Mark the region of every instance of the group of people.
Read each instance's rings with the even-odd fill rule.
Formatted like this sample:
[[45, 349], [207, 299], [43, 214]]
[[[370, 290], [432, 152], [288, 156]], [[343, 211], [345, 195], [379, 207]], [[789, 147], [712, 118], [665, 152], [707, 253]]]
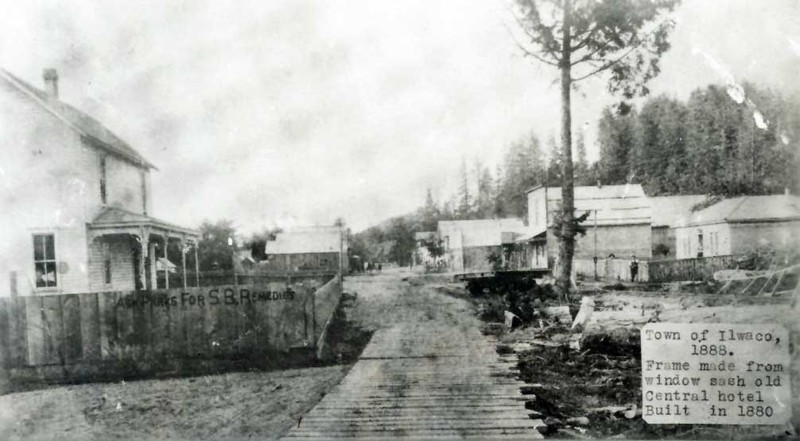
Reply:
[[369, 261], [365, 261], [361, 267], [357, 267], [357, 271], [362, 272], [375, 272], [373, 271], [381, 272], [382, 270], [382, 264]]
[[[629, 264], [629, 268], [630, 272], [631, 282], [635, 282], [638, 275], [639, 262], [636, 256], [632, 254]], [[608, 255], [608, 259], [615, 259], [616, 257], [613, 253]]]

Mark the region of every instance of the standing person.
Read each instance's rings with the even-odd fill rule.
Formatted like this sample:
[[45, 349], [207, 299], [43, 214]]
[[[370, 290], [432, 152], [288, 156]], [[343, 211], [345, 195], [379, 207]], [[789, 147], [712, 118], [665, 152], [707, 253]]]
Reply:
[[638, 274], [638, 270], [639, 264], [637, 259], [635, 255], [633, 255], [630, 262], [629, 267], [630, 265], [631, 282], [635, 282]]

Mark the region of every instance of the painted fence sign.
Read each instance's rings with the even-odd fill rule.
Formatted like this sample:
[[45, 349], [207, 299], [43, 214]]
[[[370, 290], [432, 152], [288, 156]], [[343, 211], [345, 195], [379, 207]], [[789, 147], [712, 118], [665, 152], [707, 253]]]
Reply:
[[341, 290], [340, 280], [334, 279], [290, 283], [280, 281], [250, 285], [208, 287], [137, 292], [112, 292], [9, 298], [0, 299], [0, 366], [5, 369], [51, 366], [85, 365], [131, 357], [154, 360], [183, 358], [202, 359], [233, 359], [299, 347], [314, 349], [340, 298]]
[[220, 287], [208, 288], [203, 292], [194, 292], [182, 289], [179, 294], [175, 292], [168, 293], [162, 292], [155, 292], [136, 297], [130, 296], [118, 299], [117, 307], [136, 308], [146, 308], [150, 306], [161, 307], [195, 306], [199, 307], [214, 306], [250, 305], [258, 302], [279, 301], [294, 301], [296, 297], [296, 292], [290, 288], [280, 291], [261, 290], [248, 287], [235, 287]]

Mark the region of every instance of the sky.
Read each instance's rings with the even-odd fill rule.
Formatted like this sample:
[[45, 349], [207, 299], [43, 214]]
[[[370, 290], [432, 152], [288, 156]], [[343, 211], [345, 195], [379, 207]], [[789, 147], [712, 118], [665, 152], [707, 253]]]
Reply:
[[[558, 134], [560, 105], [556, 71], [523, 56], [508, 33], [513, 24], [505, 0], [407, 0], [400, 2], [365, 0], [210, 1], [3, 1], [0, 34], [0, 66], [39, 87], [44, 67], [59, 69], [61, 99], [95, 116], [158, 167], [152, 176], [154, 216], [193, 227], [203, 220], [232, 219], [243, 235], [263, 228], [329, 224], [341, 216], [355, 231], [420, 207], [428, 187], [439, 201], [455, 193], [461, 162], [486, 164], [493, 172], [508, 144], [533, 133], [543, 141]], [[693, 89], [732, 78], [791, 92], [800, 90], [800, 0], [685, 0], [674, 15], [678, 25], [671, 36], [672, 48], [662, 59], [662, 74], [649, 84], [653, 93], [685, 99]], [[586, 130], [590, 161], [600, 154], [594, 135], [601, 108], [618, 100], [605, 92], [605, 77], [584, 81], [573, 97], [574, 130]]]

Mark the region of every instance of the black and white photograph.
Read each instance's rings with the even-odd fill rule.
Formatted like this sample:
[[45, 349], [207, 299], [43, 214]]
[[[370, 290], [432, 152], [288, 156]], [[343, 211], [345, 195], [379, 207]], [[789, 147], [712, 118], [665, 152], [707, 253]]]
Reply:
[[796, 0], [141, 0], [2, 0], [0, 19], [0, 440], [517, 440], [544, 439], [787, 440], [800, 438], [800, 1]]

